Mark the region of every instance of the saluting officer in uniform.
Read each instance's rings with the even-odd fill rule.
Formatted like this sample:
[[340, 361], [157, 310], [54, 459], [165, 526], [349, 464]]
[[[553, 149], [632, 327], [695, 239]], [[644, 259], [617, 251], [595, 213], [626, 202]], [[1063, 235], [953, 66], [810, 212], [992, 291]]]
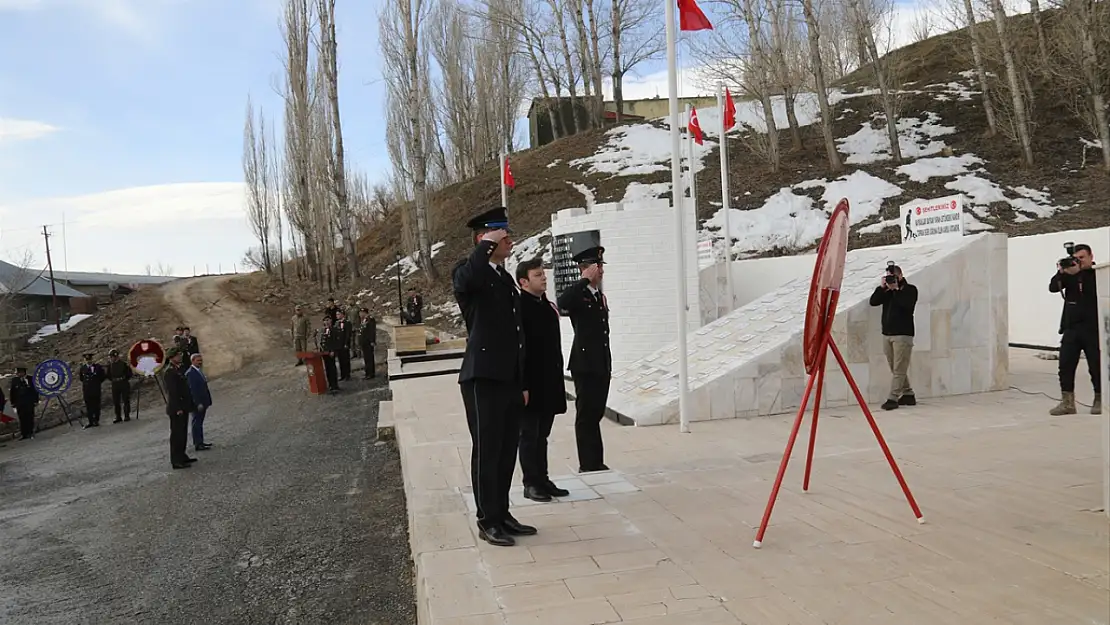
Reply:
[[332, 318], [326, 314], [323, 318], [323, 329], [320, 336], [319, 346], [322, 356], [329, 392], [334, 393], [340, 390], [338, 383], [338, 375], [336, 367], [336, 357], [343, 345], [341, 334], [332, 324]]
[[473, 232], [476, 245], [470, 256], [455, 265], [452, 275], [454, 293], [467, 327], [468, 339], [459, 380], [472, 442], [471, 475], [477, 509], [477, 522], [480, 538], [495, 546], [515, 545], [514, 535], [533, 535], [537, 529], [520, 523], [509, 513], [509, 491], [515, 466], [520, 430], [520, 415], [527, 400], [524, 390], [524, 339], [520, 309], [520, 297], [516, 284], [502, 265], [512, 248], [506, 208], [498, 207], [476, 217], [466, 224]]
[[85, 362], [79, 367], [79, 378], [82, 384], [83, 401], [86, 407], [87, 419], [84, 429], [99, 427], [100, 416], [102, 407], [102, 384], [106, 377], [105, 369], [93, 360], [93, 354], [84, 354]]
[[342, 309], [338, 309], [336, 313], [337, 318], [333, 325], [333, 330], [338, 333], [339, 348], [336, 352], [336, 357], [339, 368], [339, 381], [349, 381], [351, 370], [351, 346], [354, 333], [351, 323], [347, 318], [346, 312]]
[[575, 407], [576, 411], [575, 430], [580, 473], [609, 470], [604, 463], [603, 443], [600, 424], [605, 412], [610, 385], [612, 362], [609, 340], [609, 311], [606, 299], [600, 289], [604, 270], [604, 247], [593, 247], [577, 254], [572, 258], [578, 263], [582, 278], [563, 292], [558, 299], [559, 307], [571, 320], [575, 332], [569, 364], [575, 388]]

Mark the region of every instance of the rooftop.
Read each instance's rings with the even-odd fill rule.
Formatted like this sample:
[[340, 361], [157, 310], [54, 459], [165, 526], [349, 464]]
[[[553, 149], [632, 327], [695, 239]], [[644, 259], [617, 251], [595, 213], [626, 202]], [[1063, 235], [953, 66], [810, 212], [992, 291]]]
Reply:
[[[0, 293], [15, 293], [26, 296], [52, 296], [51, 282], [42, 270], [29, 268], [25, 269], [6, 262], [0, 261]], [[57, 296], [83, 298], [89, 296], [55, 280], [54, 286]]]

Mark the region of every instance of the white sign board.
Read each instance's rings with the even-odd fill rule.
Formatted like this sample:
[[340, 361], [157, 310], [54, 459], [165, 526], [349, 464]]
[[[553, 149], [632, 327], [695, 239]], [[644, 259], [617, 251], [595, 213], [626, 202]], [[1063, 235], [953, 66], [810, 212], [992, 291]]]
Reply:
[[715, 261], [714, 254], [714, 242], [711, 240], [705, 240], [697, 242], [697, 249], [699, 265], [699, 268], [704, 268], [713, 265]]
[[900, 226], [903, 243], [926, 241], [932, 241], [942, 238], [959, 237], [963, 235], [963, 205], [964, 199], [962, 194], [938, 199], [915, 201], [903, 205], [900, 210]]

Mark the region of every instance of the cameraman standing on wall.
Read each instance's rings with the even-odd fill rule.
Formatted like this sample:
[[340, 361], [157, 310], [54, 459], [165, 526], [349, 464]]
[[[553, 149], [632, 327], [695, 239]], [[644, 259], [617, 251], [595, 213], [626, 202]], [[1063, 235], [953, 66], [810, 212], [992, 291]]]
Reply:
[[1062, 401], [1050, 411], [1050, 415], [1056, 416], [1076, 414], [1075, 389], [1075, 376], [1081, 351], [1086, 358], [1094, 391], [1094, 398], [1091, 414], [1100, 414], [1102, 410], [1097, 295], [1093, 256], [1091, 248], [1086, 244], [1074, 245], [1068, 242], [1065, 246], [1068, 256], [1057, 263], [1058, 270], [1049, 282], [1049, 292], [1061, 293], [1064, 303], [1059, 332], [1062, 336], [1059, 354], [1059, 378], [1062, 395]]
[[886, 273], [870, 298], [870, 306], [882, 306], [882, 320], [881, 324], [884, 350], [893, 377], [889, 398], [880, 406], [885, 410], [893, 410], [901, 406], [916, 406], [916, 398], [908, 379], [908, 374], [915, 336], [914, 312], [918, 297], [918, 289], [906, 281], [900, 268], [892, 261], [888, 263]]

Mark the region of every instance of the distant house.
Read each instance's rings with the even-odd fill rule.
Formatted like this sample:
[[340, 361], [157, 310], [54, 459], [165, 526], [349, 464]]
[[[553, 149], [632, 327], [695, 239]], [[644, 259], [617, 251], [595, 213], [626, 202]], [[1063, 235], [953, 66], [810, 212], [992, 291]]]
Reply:
[[[526, 115], [529, 121], [530, 147], [535, 148], [555, 141], [555, 134], [551, 124], [548, 101], [543, 98], [534, 98]], [[669, 102], [667, 98], [656, 97], [651, 99], [623, 100], [622, 114], [623, 120], [632, 122], [663, 117], [669, 113]], [[568, 97], [550, 99], [552, 103], [559, 108], [561, 124], [568, 135], [573, 133], [575, 114], [585, 118], [585, 110], [582, 104]], [[679, 106], [683, 109], [687, 103], [697, 108], [716, 107], [716, 96], [693, 96], [679, 99]], [[604, 104], [605, 113], [604, 126], [610, 126], [616, 123], [616, 107], [614, 102], [607, 100]]]
[[75, 306], [85, 312], [89, 307], [90, 300], [88, 295], [56, 280], [53, 286], [45, 271], [37, 269], [25, 269], [0, 260], [0, 351], [5, 351], [22, 341], [44, 324], [55, 319], [55, 299], [57, 303], [58, 319], [66, 320]]
[[110, 301], [115, 297], [129, 294], [138, 290], [167, 283], [179, 278], [160, 276], [93, 272], [59, 271], [54, 272], [55, 281], [72, 287], [102, 302]]

